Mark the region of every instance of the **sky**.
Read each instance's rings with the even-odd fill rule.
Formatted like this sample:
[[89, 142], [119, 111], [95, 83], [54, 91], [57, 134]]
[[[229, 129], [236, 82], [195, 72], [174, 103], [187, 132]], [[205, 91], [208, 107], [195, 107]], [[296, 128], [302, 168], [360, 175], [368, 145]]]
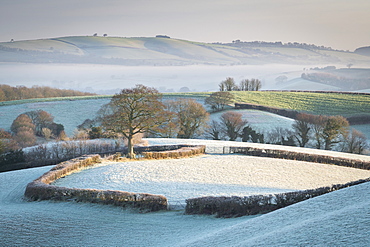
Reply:
[[370, 46], [370, 0], [215, 0], [84, 0], [0, 0], [0, 42], [6, 42], [12, 40], [28, 40], [68, 36], [93, 35], [93, 34], [123, 37], [150, 37], [160, 34], [181, 39], [203, 42], [220, 42], [227, 43], [236, 40], [246, 41], [295, 42], [322, 45], [336, 49], [352, 51], [359, 47]]

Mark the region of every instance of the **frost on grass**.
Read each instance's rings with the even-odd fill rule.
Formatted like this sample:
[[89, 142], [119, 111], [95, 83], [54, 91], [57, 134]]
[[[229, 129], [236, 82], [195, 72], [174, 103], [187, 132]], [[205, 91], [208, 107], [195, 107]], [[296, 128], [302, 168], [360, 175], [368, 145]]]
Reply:
[[[116, 163], [104, 163], [97, 166], [66, 177], [56, 181], [54, 185], [67, 187], [120, 190], [141, 193], [161, 194], [167, 197], [170, 204], [183, 203], [189, 198], [208, 196], [246, 196], [260, 194], [270, 194], [301, 190], [311, 189], [349, 182], [370, 177], [370, 171], [338, 166], [297, 161], [237, 155], [209, 154], [192, 158], [163, 160], [135, 161]], [[206, 148], [212, 149], [211, 145]]]

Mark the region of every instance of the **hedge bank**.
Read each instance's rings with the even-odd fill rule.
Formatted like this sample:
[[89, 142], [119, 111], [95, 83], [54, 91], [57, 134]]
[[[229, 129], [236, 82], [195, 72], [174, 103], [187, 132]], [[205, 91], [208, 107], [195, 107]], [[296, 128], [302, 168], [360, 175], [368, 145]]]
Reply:
[[[343, 166], [361, 169], [370, 170], [370, 162], [362, 160], [340, 157], [336, 157], [328, 155], [303, 153], [292, 151], [276, 149], [270, 149], [254, 147], [228, 147], [228, 152], [253, 156], [274, 158], [294, 160], [304, 161], [308, 162], [330, 164], [339, 166]], [[224, 147], [224, 153], [226, 150]]]
[[[102, 160], [101, 156], [97, 154], [87, 155], [60, 163], [44, 174], [40, 177], [28, 184], [25, 191], [25, 196], [29, 201], [48, 200], [88, 202], [94, 203], [107, 204], [124, 207], [132, 207], [146, 212], [162, 210], [166, 210], [168, 206], [167, 198], [161, 195], [155, 195], [144, 193], [136, 193], [112, 190], [80, 189], [54, 186], [50, 184], [58, 179], [66, 176], [83, 168], [88, 167], [101, 162]], [[174, 145], [170, 146], [152, 146], [153, 152], [147, 152], [152, 148], [148, 147], [142, 147], [146, 151], [143, 157], [157, 158], [184, 157], [204, 153], [205, 146], [181, 145]], [[109, 159], [116, 158], [120, 156], [111, 155]]]
[[[344, 184], [339, 184], [320, 188], [301, 191], [283, 193], [270, 195], [256, 195], [244, 197], [231, 196], [231, 197], [205, 197], [186, 199], [185, 214], [199, 214], [216, 215], [216, 217], [236, 217], [266, 213], [321, 195], [340, 189], [370, 181], [370, 178], [355, 181]], [[318, 163], [323, 163], [356, 168], [370, 170], [370, 162], [356, 159], [345, 158], [329, 156], [330, 155], [310, 154], [283, 150], [249, 147], [224, 147], [224, 154], [228, 149], [228, 153], [236, 153], [254, 156], [276, 158], [304, 161]]]
[[223, 197], [206, 197], [187, 199], [185, 211], [186, 214], [199, 214], [214, 215], [217, 217], [239, 217], [247, 215], [253, 215], [267, 213], [293, 204], [318, 196], [340, 189], [370, 181], [370, 178], [369, 178], [343, 184], [340, 184], [308, 190], [284, 193], [269, 195], [257, 195], [242, 197], [233, 196], [229, 197], [221, 196]]

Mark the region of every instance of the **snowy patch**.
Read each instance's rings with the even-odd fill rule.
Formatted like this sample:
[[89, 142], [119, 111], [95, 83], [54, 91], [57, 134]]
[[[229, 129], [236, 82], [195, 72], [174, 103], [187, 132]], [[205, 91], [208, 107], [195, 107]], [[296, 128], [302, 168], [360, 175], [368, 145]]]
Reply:
[[[108, 190], [119, 190], [140, 193], [146, 193], [163, 195], [167, 197], [170, 205], [177, 204], [185, 205], [185, 200], [189, 198], [208, 196], [246, 196], [258, 194], [272, 194], [300, 190], [311, 189], [349, 182], [370, 177], [370, 171], [344, 167], [298, 161], [247, 156], [243, 155], [231, 155], [214, 154], [182, 159], [157, 160], [141, 161], [134, 161], [118, 163], [112, 162], [103, 163], [88, 169], [78, 172], [56, 181], [54, 185], [65, 187], [84, 188]], [[223, 146], [233, 142], [206, 141], [208, 153], [222, 153]], [[160, 144], [173, 139], [145, 139], [151, 143]], [[205, 143], [201, 140], [182, 140], [182, 142]], [[283, 146], [273, 146], [279, 148], [286, 148]], [[294, 149], [301, 152], [300, 148]], [[265, 145], [267, 149], [271, 145]], [[247, 145], [256, 145], [250, 143]]]

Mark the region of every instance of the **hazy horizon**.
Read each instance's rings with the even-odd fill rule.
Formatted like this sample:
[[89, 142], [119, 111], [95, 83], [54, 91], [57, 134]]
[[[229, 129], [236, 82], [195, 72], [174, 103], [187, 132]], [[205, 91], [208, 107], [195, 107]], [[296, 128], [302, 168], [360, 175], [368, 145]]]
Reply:
[[343, 0], [304, 0], [300, 1], [288, 0], [275, 1], [271, 0], [237, 0], [171, 1], [167, 0], [147, 1], [110, 0], [102, 2], [97, 0], [63, 1], [54, 1], [36, 0], [32, 1], [20, 0], [3, 0], [0, 4], [0, 21], [4, 24], [0, 26], [0, 42], [6, 42], [12, 40], [27, 40], [70, 36], [89, 35], [93, 34], [124, 37], [148, 37], [160, 34], [176, 38], [202, 42], [230, 42], [238, 39], [243, 41], [296, 42], [327, 46], [334, 49], [351, 50], [361, 47], [370, 45], [368, 9], [370, 11], [370, 1], [366, 0], [347, 1]]

